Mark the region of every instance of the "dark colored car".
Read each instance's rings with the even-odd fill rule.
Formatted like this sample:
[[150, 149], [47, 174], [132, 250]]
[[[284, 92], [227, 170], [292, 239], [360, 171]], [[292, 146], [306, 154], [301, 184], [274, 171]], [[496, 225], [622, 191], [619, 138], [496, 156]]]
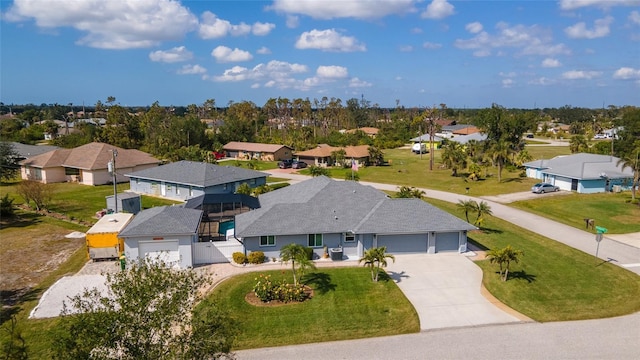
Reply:
[[560, 190], [558, 186], [555, 186], [551, 184], [545, 183], [537, 183], [531, 189], [533, 193], [537, 193], [539, 194], [541, 193], [556, 192]]
[[294, 169], [302, 169], [307, 167], [307, 164], [305, 162], [301, 161], [299, 161], [295, 160], [294, 162], [293, 160], [292, 167]]
[[293, 160], [289, 159], [287, 159], [280, 161], [278, 164], [278, 168], [282, 169], [291, 168], [293, 164]]

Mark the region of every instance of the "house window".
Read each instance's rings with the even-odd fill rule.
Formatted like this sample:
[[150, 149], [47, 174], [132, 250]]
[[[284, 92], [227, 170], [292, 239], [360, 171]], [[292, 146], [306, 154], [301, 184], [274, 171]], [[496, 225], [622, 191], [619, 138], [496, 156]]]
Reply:
[[223, 190], [225, 190], [226, 192], [227, 188], [227, 184], [223, 184]]
[[69, 168], [65, 167], [65, 175], [70, 176], [76, 176], [80, 175], [80, 169], [74, 168]]
[[250, 185], [255, 185], [256, 183], [256, 179], [250, 179], [249, 182]]
[[167, 184], [166, 186], [168, 191], [170, 191], [172, 189], [172, 185], [171, 183], [167, 183]]
[[39, 180], [39, 181], [43, 179], [42, 176], [42, 169], [38, 168], [29, 168], [32, 170], [30, 179], [35, 180]]
[[355, 234], [350, 232], [344, 234], [344, 242], [347, 243], [355, 242]]
[[270, 235], [268, 236], [261, 236], [260, 239], [260, 246], [275, 246], [275, 237], [274, 235]]
[[323, 245], [323, 239], [322, 234], [309, 234], [308, 237], [308, 246], [311, 247], [322, 247]]
[[139, 178], [136, 178], [135, 180], [135, 184], [138, 185], [140, 181]]

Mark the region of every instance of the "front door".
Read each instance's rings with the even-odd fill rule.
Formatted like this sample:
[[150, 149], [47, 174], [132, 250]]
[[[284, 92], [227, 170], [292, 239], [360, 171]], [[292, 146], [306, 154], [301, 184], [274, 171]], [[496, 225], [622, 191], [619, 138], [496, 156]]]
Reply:
[[577, 191], [578, 189], [578, 179], [572, 179], [571, 188], [572, 191]]

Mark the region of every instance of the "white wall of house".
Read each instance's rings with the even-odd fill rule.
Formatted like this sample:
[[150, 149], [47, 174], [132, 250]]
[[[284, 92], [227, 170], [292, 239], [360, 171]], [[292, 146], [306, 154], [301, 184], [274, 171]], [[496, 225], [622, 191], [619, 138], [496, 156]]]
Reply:
[[166, 244], [168, 248], [172, 241], [178, 241], [179, 263], [178, 263], [181, 268], [188, 268], [193, 266], [192, 248], [192, 244], [197, 238], [197, 234], [170, 235], [158, 234], [158, 236], [149, 235], [151, 236], [128, 237], [124, 238], [125, 251], [125, 256], [128, 261], [138, 261], [142, 255], [140, 252], [141, 243], [148, 242], [159, 244]]
[[42, 178], [42, 183], [53, 183], [62, 182], [66, 181], [66, 177], [65, 173], [64, 168], [60, 167], [53, 168], [47, 168], [41, 170]]

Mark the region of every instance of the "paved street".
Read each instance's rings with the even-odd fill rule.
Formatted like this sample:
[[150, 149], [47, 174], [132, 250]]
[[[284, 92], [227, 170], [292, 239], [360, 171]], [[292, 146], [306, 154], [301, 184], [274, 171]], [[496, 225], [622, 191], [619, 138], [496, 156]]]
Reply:
[[476, 360], [515, 359], [539, 360], [558, 359], [607, 359], [616, 360], [637, 359], [640, 352], [640, 312], [629, 316], [604, 319], [566, 322], [509, 324], [428, 331], [409, 335], [364, 339], [237, 351], [237, 356], [239, 360], [270, 359], [301, 359], [314, 360], [337, 359], [365, 359], [369, 360], [388, 359], [472, 359]]

